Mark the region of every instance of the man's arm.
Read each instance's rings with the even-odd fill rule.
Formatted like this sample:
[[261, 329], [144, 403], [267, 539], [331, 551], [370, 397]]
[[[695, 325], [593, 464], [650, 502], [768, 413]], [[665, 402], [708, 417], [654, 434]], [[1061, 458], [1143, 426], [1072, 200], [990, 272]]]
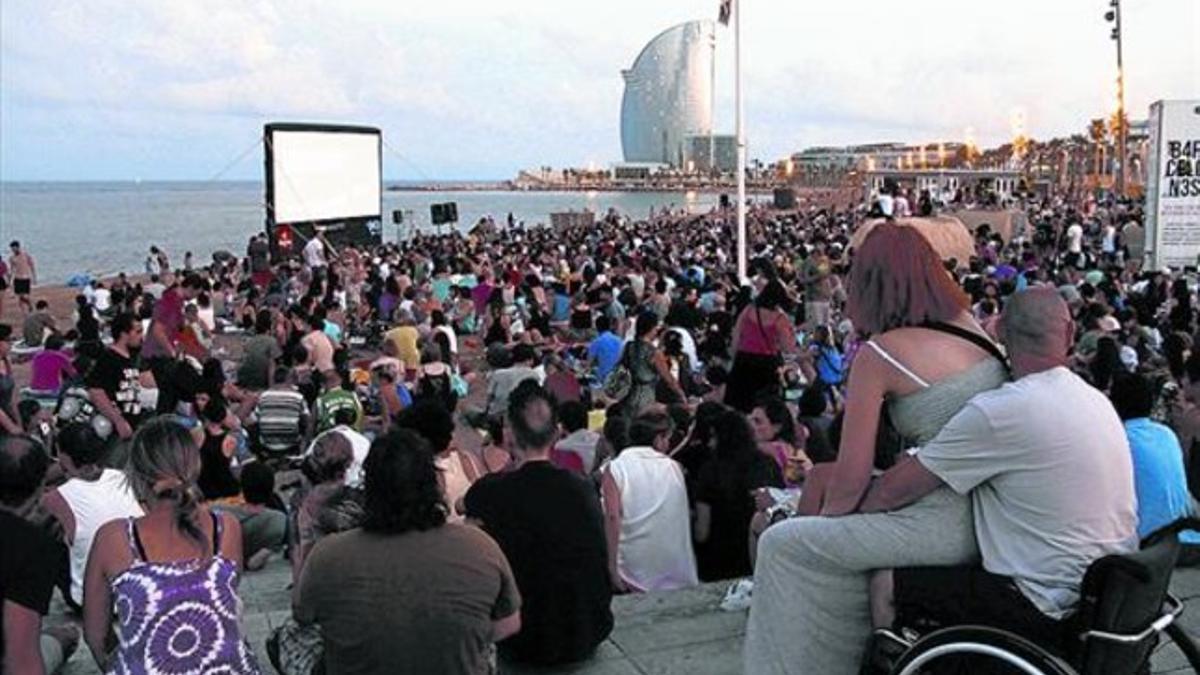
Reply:
[[860, 510], [866, 512], [894, 510], [912, 503], [943, 485], [947, 485], [957, 493], [965, 495], [979, 485], [989, 480], [1015, 461], [1014, 457], [1023, 450], [995, 433], [987, 414], [973, 402], [968, 402], [942, 429], [935, 438], [925, 445], [914, 455], [905, 457], [873, 484]]
[[168, 335], [161, 321], [156, 320], [152, 320], [150, 326], [150, 331], [153, 338], [161, 344], [166, 346], [170, 349], [175, 349], [175, 342]]
[[68, 545], [74, 540], [75, 532], [75, 520], [70, 507], [57, 488], [45, 493], [41, 499], [41, 506], [60, 523], [63, 531], [63, 537]]
[[944, 484], [941, 479], [926, 468], [914, 456], [903, 459], [877, 479], [870, 487], [859, 510], [863, 513], [870, 513], [897, 510], [915, 502]]
[[120, 438], [129, 438], [132, 434], [132, 430], [121, 413], [113, 403], [104, 389], [92, 387], [88, 389], [89, 399], [93, 405], [101, 414], [112, 422]]
[[514, 611], [506, 617], [493, 621], [492, 626], [492, 642], [498, 642], [518, 633], [521, 628], [521, 615], [519, 611]]

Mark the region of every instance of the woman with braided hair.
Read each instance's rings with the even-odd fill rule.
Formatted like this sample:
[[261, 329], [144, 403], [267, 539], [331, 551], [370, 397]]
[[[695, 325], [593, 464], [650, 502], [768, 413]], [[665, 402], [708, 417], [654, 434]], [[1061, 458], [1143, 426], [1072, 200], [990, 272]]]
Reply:
[[[146, 514], [142, 517], [110, 521], [97, 531], [86, 571], [84, 589], [84, 636], [98, 664], [106, 673], [199, 672], [260, 673], [255, 656], [242, 638], [239, 615], [241, 603], [237, 590], [242, 564], [241, 528], [232, 515], [210, 511], [202, 502], [196, 483], [201, 467], [200, 452], [188, 431], [168, 417], [158, 417], [143, 425], [133, 437], [125, 476]], [[115, 649], [110, 650], [106, 640], [114, 610], [117, 616]]]

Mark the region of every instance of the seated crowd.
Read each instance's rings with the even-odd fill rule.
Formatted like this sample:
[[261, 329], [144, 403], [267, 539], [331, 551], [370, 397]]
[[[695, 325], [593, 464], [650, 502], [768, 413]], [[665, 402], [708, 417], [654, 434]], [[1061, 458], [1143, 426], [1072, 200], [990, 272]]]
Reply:
[[[0, 326], [0, 560], [5, 672], [53, 672], [80, 640], [69, 626], [42, 626], [55, 588], [104, 672], [262, 672], [255, 646], [283, 673], [488, 673], [504, 662], [556, 667], [589, 659], [614, 628], [613, 596], [728, 581], [725, 609], [750, 609], [743, 659], [747, 673], [856, 673], [871, 631], [918, 612], [929, 622], [999, 625], [1047, 644], [1066, 640], [1087, 566], [1105, 555], [1136, 550], [1140, 539], [1194, 510], [1200, 482], [1200, 350], [1194, 350], [1196, 290], [1185, 276], [1138, 270], [1127, 247], [1102, 248], [1103, 234], [1140, 218], [1136, 202], [1024, 202], [1033, 231], [1006, 239], [983, 227], [970, 261], [948, 260], [911, 220], [887, 218], [899, 193], [866, 208], [750, 211], [751, 280], [741, 283], [728, 253], [732, 211], [693, 216], [666, 211], [637, 223], [611, 213], [591, 229], [478, 228], [470, 234], [423, 235], [368, 251], [315, 239], [272, 262], [262, 237], [252, 237], [245, 260], [225, 258], [178, 276], [159, 261], [145, 285], [124, 276], [79, 296], [70, 349], [41, 301], [23, 331], [40, 345], [25, 402], [15, 393], [10, 326]], [[239, 618], [239, 579], [284, 558], [290, 568], [292, 614], [263, 645], [248, 646]], [[1200, 563], [1200, 534], [1186, 532], [1181, 564]], [[851, 252], [850, 237], [863, 225], [873, 228]]]

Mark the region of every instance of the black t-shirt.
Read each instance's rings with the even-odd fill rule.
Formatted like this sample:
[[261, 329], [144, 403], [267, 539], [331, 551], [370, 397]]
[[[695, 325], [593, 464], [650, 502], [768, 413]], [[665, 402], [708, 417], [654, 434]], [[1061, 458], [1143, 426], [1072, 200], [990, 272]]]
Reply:
[[417, 390], [413, 396], [414, 402], [424, 400], [433, 400], [450, 412], [454, 412], [457, 401], [457, 396], [453, 390], [451, 377], [449, 370], [437, 375], [431, 375], [424, 373], [418, 383]]
[[783, 487], [782, 475], [777, 462], [764, 454], [756, 452], [750, 465], [744, 468], [736, 467], [725, 461], [713, 459], [701, 467], [696, 483], [696, 501], [708, 504], [711, 509], [711, 523], [707, 542], [695, 545], [699, 576], [703, 582], [747, 576], [753, 572], [750, 562], [748, 546], [749, 526], [756, 507], [750, 491], [762, 487]]
[[247, 252], [250, 262], [250, 268], [252, 272], [265, 272], [270, 270], [269, 255], [270, 251], [268, 242], [259, 240], [252, 243], [248, 246]]
[[591, 330], [593, 327], [593, 315], [591, 309], [587, 307], [577, 307], [572, 310], [570, 317], [570, 327], [575, 330]]
[[607, 568], [607, 547], [599, 498], [588, 480], [544, 461], [529, 462], [512, 473], [488, 475], [474, 484], [464, 498], [467, 516], [482, 521], [486, 531], [497, 541], [509, 561], [523, 599], [521, 632], [499, 644], [507, 657], [520, 661], [545, 665], [567, 663], [587, 658], [610, 633], [613, 625], [610, 583]]
[[676, 301], [671, 307], [666, 322], [668, 325], [683, 328], [690, 332], [694, 332], [704, 324], [704, 316], [699, 308], [684, 301]]
[[86, 377], [86, 387], [104, 390], [112, 402], [131, 426], [136, 426], [141, 415], [139, 370], [132, 359], [124, 356], [111, 349], [106, 349]]
[[[10, 601], [43, 615], [48, 612], [55, 581], [59, 577], [64, 559], [54, 540], [50, 535], [34, 525], [6, 511], [0, 510], [0, 608], [4, 602]], [[0, 662], [4, 662], [4, 643], [0, 638]], [[0, 611], [0, 636], [3, 636], [3, 617]]]
[[224, 454], [222, 447], [228, 434], [223, 432], [218, 434], [213, 434], [206, 430], [205, 439], [200, 449], [201, 459], [201, 470], [197, 484], [206, 499], [213, 500], [240, 495], [241, 487], [231, 468], [231, 459]]

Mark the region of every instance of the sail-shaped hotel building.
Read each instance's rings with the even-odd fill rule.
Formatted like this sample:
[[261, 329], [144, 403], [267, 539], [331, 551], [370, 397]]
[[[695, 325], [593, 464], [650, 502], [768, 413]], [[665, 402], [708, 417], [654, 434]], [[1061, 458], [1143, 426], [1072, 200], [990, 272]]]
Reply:
[[628, 70], [622, 71], [625, 87], [621, 110], [621, 140], [625, 161], [668, 164], [680, 168], [687, 154], [686, 142], [689, 136], [711, 135], [713, 122], [715, 27], [713, 21], [701, 20], [683, 23], [663, 31], [646, 45]]

